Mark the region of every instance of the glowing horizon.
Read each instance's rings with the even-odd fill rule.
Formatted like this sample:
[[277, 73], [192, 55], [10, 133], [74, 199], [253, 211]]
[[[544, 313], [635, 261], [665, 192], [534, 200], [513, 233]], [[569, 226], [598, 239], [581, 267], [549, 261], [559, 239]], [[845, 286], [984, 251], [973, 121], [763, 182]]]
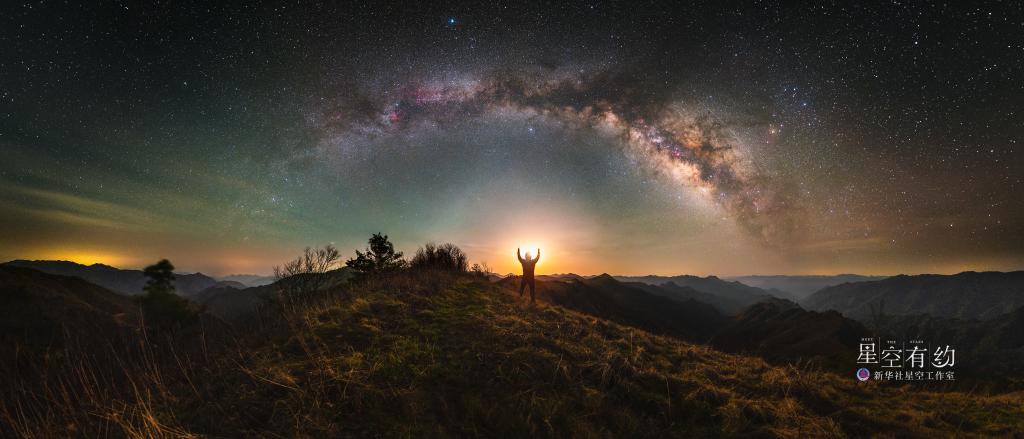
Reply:
[[[571, 261], [571, 252], [561, 252], [556, 248], [541, 246], [542, 257], [537, 266], [537, 275], [573, 274], [594, 275], [604, 273], [627, 276], [655, 275], [660, 276], [689, 275], [726, 277], [783, 275], [794, 276], [829, 276], [845, 274], [856, 274], [870, 276], [881, 276], [929, 274], [955, 274], [967, 271], [1018, 271], [1020, 267], [990, 268], [998, 262], [993, 261], [987, 266], [964, 264], [922, 266], [919, 271], [902, 272], [855, 270], [838, 271], [776, 272], [733, 272], [705, 271], [696, 269], [664, 267], [648, 270], [618, 270], [613, 266]], [[282, 259], [254, 260], [243, 255], [233, 256], [229, 253], [224, 253], [224, 263], [202, 267], [191, 264], [184, 258], [167, 257], [175, 264], [177, 272], [188, 273], [198, 272], [217, 277], [232, 275], [250, 275], [267, 276], [272, 275], [272, 268], [301, 252], [301, 248], [296, 248], [291, 252], [282, 252]], [[104, 253], [44, 251], [36, 253], [30, 253], [23, 257], [7, 257], [0, 262], [17, 259], [34, 260], [63, 260], [86, 265], [101, 264], [123, 269], [141, 269], [166, 256], [146, 258]], [[515, 256], [515, 247], [509, 247], [505, 250], [481, 248], [469, 253], [470, 263], [487, 263], [493, 273], [501, 275], [521, 273], [521, 266]], [[341, 248], [344, 259], [355, 255], [353, 251]], [[415, 249], [411, 246], [398, 248], [409, 256]], [[343, 260], [339, 267], [344, 266]]]

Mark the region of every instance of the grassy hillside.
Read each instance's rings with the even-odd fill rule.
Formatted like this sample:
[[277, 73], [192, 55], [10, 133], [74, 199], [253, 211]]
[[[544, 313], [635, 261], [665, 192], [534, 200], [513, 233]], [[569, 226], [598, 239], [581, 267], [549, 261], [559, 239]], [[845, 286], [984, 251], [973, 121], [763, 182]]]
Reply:
[[0, 265], [0, 341], [4, 342], [0, 348], [2, 354], [15, 347], [16, 342], [24, 349], [41, 349], [65, 345], [65, 329], [71, 328], [78, 340], [91, 341], [89, 334], [107, 334], [138, 322], [138, 306], [130, 299], [78, 278], [41, 273], [32, 269]]
[[242, 357], [243, 368], [227, 369], [202, 389], [202, 403], [176, 405], [174, 412], [182, 428], [202, 433], [301, 436], [367, 435], [604, 436], [694, 436], [727, 434], [796, 437], [858, 436], [873, 432], [926, 437], [951, 434], [1004, 434], [1024, 428], [1024, 396], [1019, 394], [994, 397], [912, 391], [874, 383], [858, 384], [850, 377], [770, 366], [758, 359], [726, 354], [550, 306], [532, 307], [482, 281], [466, 277], [428, 280], [410, 275], [370, 285], [349, 297], [294, 311], [285, 330]]
[[[220, 352], [210, 364], [176, 366], [173, 374], [159, 367], [131, 379], [142, 391], [94, 402], [88, 412], [102, 415], [102, 430], [77, 424], [73, 433], [100, 432], [88, 436], [175, 437], [192, 435], [220, 437], [472, 436], [639, 437], [771, 436], [784, 437], [857, 437], [879, 432], [900, 437], [1003, 435], [1024, 430], [1024, 394], [989, 396], [933, 392], [874, 383], [856, 383], [853, 377], [787, 367], [773, 367], [758, 359], [724, 353], [545, 304], [530, 306], [496, 285], [468, 275], [422, 274], [408, 272], [337, 290], [302, 305], [288, 306], [243, 333], [237, 345]], [[1, 418], [16, 425], [19, 433], [49, 436], [68, 433], [60, 420], [34, 413]], [[6, 399], [0, 413], [16, 413], [17, 400]]]

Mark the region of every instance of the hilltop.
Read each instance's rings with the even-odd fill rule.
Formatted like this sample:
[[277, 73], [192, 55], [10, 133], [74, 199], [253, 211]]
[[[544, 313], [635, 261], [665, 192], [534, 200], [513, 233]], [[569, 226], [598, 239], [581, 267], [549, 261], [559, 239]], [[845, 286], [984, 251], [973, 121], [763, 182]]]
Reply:
[[[148, 362], [130, 380], [147, 392], [129, 392], [54, 405], [79, 417], [58, 423], [53, 413], [12, 415], [18, 401], [4, 400], [0, 415], [23, 435], [55, 436], [122, 432], [127, 436], [185, 436], [310, 437], [381, 436], [716, 437], [723, 436], [828, 437], [861, 436], [879, 432], [908, 437], [1003, 435], [1024, 429], [1024, 393], [989, 396], [915, 388], [911, 398], [905, 389], [874, 382], [858, 383], [850, 376], [790, 366], [773, 366], [758, 358], [720, 352], [711, 348], [546, 303], [530, 306], [501, 285], [470, 274], [404, 271], [356, 283], [338, 284], [299, 303], [271, 309], [252, 325], [235, 327], [235, 338], [192, 351], [147, 351]], [[198, 346], [209, 335], [190, 332], [199, 339], [179, 339], [181, 346]], [[83, 280], [59, 277], [61, 284]], [[617, 282], [599, 277], [591, 282]], [[46, 288], [40, 284], [27, 293]]]
[[1003, 434], [1024, 428], [1021, 393], [992, 397], [920, 390], [911, 399], [899, 388], [871, 383], [858, 384], [852, 377], [771, 365], [752, 357], [733, 355], [550, 305], [530, 306], [488, 282], [467, 276], [433, 277], [402, 275], [349, 292], [352, 298], [331, 300], [301, 311], [287, 328], [244, 356], [245, 371], [231, 370], [210, 379], [203, 398], [224, 411], [212, 417], [210, 406], [196, 405], [177, 412], [177, 419], [193, 431], [214, 434], [267, 431], [286, 436], [384, 435], [583, 436], [711, 436], [720, 434], [801, 437], [859, 436], [881, 431], [903, 436]]

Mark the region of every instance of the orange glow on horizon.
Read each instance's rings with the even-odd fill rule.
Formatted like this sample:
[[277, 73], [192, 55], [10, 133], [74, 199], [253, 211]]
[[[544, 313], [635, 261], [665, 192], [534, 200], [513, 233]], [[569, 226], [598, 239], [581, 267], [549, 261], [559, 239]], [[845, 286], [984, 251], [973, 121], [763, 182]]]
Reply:
[[[121, 269], [141, 269], [165, 258], [171, 261], [178, 272], [187, 273], [198, 272], [212, 276], [222, 276], [236, 274], [270, 275], [273, 267], [292, 257], [295, 249], [257, 252], [239, 249], [220, 249], [203, 253], [192, 251], [184, 252], [158, 248], [137, 254], [128, 254], [101, 247], [63, 247], [61, 248], [43, 248], [25, 252], [11, 259], [68, 261], [84, 265], [102, 264]], [[196, 264], [197, 255], [211, 262]]]
[[33, 252], [26, 256], [25, 259], [40, 260], [59, 260], [68, 261], [84, 265], [102, 264], [122, 268], [122, 265], [130, 263], [130, 259], [119, 254], [103, 250], [91, 249], [57, 249], [53, 250], [45, 250], [37, 252]]

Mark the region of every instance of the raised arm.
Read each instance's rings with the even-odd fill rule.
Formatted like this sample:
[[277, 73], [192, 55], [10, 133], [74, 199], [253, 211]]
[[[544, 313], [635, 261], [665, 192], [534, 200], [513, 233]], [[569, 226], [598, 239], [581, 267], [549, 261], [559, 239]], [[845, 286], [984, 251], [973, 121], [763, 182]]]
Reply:
[[533, 260], [533, 262], [535, 262], [539, 261], [541, 253], [540, 252], [540, 248], [537, 248], [537, 255]]
[[525, 263], [525, 260], [522, 258], [521, 253], [519, 248], [517, 248], [517, 257], [520, 262], [521, 263]]

